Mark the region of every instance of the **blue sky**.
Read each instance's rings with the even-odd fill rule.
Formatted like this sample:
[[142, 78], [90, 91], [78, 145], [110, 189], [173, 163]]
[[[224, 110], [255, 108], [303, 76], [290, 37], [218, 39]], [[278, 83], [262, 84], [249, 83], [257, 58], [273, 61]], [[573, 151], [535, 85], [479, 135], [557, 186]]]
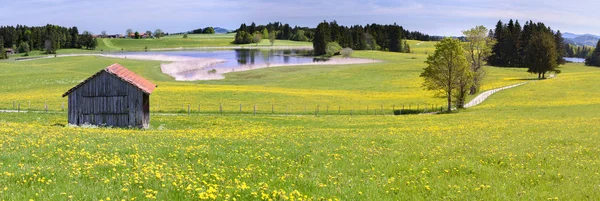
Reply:
[[562, 1], [540, 0], [447, 0], [443, 1], [425, 0], [421, 1], [413, 0], [394, 1], [390, 0], [349, 0], [339, 1], [317, 0], [283, 0], [277, 1], [255, 0], [99, 0], [0, 0], [0, 25], [44, 25], [48, 23], [66, 26], [78, 26], [80, 31], [87, 30], [97, 34], [104, 30], [110, 33], [123, 33], [129, 28], [139, 31], [154, 30], [159, 28], [166, 32], [181, 32], [208, 26], [216, 26], [231, 29], [238, 28], [240, 23], [251, 23], [264, 24], [268, 22], [279, 21], [293, 25], [314, 27], [323, 20], [337, 20], [338, 24], [348, 25], [374, 23], [397, 23], [410, 30], [415, 30], [434, 35], [453, 36], [460, 35], [461, 31], [479, 25], [492, 28], [498, 20], [518, 19], [524, 23], [527, 20], [541, 21], [555, 29], [559, 29], [563, 32], [600, 34], [600, 11], [600, 0], [578, 0]]

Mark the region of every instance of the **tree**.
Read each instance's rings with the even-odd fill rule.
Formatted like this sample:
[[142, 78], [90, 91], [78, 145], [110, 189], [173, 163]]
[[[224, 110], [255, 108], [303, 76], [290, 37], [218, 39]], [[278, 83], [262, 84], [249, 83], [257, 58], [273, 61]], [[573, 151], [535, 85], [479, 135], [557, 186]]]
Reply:
[[260, 33], [256, 32], [253, 36], [252, 41], [254, 44], [255, 42], [258, 47], [258, 43], [260, 43], [262, 39], [262, 35]]
[[458, 98], [457, 105], [460, 109], [462, 107], [466, 96], [466, 90], [462, 94], [459, 88], [468, 89], [471, 83], [472, 75], [461, 44], [460, 39], [444, 38], [434, 46], [436, 49], [433, 55], [429, 55], [425, 63], [428, 65], [424, 70], [420, 76], [424, 78], [423, 86], [428, 90], [443, 94], [447, 97], [447, 111], [450, 112], [452, 108], [453, 98]]
[[126, 37], [131, 38], [134, 33], [132, 30], [133, 29], [127, 29], [126, 32]]
[[248, 44], [252, 43], [253, 37], [252, 35], [244, 31], [238, 31], [236, 34], [234, 41], [234, 44]]
[[567, 46], [569, 45], [564, 42], [564, 39], [559, 29], [555, 34], [554, 36], [556, 49], [558, 55], [557, 56], [557, 63], [561, 65], [566, 63], [566, 60], [563, 58], [565, 57], [567, 52], [565, 48], [565, 46]]
[[8, 54], [7, 54], [5, 49], [4, 46], [4, 41], [2, 36], [0, 36], [0, 60], [4, 59], [8, 59]]
[[308, 39], [305, 35], [305, 34], [304, 30], [299, 30], [292, 36], [291, 40], [298, 41], [307, 41]]
[[586, 57], [585, 61], [585, 65], [590, 66], [595, 66], [600, 67], [600, 40], [599, 40], [595, 49], [590, 55]]
[[276, 32], [272, 31], [269, 35], [269, 41], [271, 45], [272, 46], [273, 46], [276, 39]]
[[462, 31], [462, 32], [466, 39], [467, 43], [465, 44], [467, 53], [467, 60], [470, 64], [470, 68], [473, 74], [473, 85], [471, 86], [469, 94], [473, 95], [479, 91], [482, 81], [485, 75], [483, 68], [484, 63], [488, 58], [491, 54], [492, 48], [495, 43], [494, 39], [487, 33], [489, 33], [486, 27], [482, 26], [477, 26], [469, 30]]
[[410, 47], [407, 42], [407, 40], [403, 40], [403, 48], [402, 52], [405, 53], [409, 53], [411, 52]]
[[140, 37], [139, 31], [138, 33], [137, 30], [134, 34], [134, 38], [137, 39], [141, 38]]
[[145, 35], [146, 38], [148, 38], [152, 37], [152, 33], [153, 34], [150, 30], [147, 30], [144, 35]]
[[556, 69], [558, 66], [557, 59], [558, 55], [556, 51], [556, 46], [554, 36], [550, 33], [542, 31], [536, 31], [529, 42], [526, 48], [525, 62], [528, 66], [528, 72], [534, 74], [538, 74], [538, 79], [545, 79], [545, 74], [548, 72], [560, 72]]
[[21, 53], [25, 53], [25, 56], [29, 56], [30, 48], [29, 44], [26, 42], [21, 42], [21, 43], [18, 48], [18, 52]]
[[44, 49], [46, 54], [51, 54], [55, 53], [55, 50], [53, 48], [52, 41], [48, 39], [46, 40], [45, 41]]
[[156, 29], [154, 32], [154, 37], [156, 38], [160, 38], [164, 36], [164, 32], [160, 29]]
[[314, 54], [318, 56], [319, 55], [327, 54], [326, 53], [326, 47], [328, 43], [329, 43], [331, 39], [330, 35], [329, 24], [326, 22], [321, 22], [317, 27], [315, 31], [315, 33], [313, 41]]
[[207, 27], [203, 30], [203, 34], [215, 34], [215, 31], [213, 27]]
[[329, 42], [326, 46], [326, 56], [330, 57], [335, 55], [339, 53], [342, 49], [342, 47], [336, 42]]
[[102, 31], [101, 34], [102, 38], [106, 38], [107, 36], [107, 32], [106, 31]]
[[263, 28], [262, 32], [262, 36], [265, 38], [270, 38], [270, 36], [267, 28]]

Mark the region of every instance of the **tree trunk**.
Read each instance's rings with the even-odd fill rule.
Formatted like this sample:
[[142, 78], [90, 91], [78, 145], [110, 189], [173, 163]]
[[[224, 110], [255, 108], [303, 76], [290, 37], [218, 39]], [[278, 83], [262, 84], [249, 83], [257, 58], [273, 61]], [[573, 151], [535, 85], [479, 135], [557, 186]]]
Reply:
[[538, 79], [541, 79], [541, 73], [538, 73]]
[[451, 96], [452, 98], [451, 93], [451, 92], [449, 89], [447, 96], [447, 112], [451, 112], [452, 103], [451, 99], [452, 101]]
[[545, 73], [546, 72], [542, 73], [542, 79], [547, 79], [545, 77]]

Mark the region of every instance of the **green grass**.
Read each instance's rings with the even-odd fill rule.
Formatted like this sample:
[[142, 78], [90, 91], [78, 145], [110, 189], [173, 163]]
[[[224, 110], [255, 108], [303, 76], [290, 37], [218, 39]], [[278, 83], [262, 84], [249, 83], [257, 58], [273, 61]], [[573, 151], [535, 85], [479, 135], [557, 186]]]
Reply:
[[[329, 104], [334, 112], [340, 104], [344, 113], [354, 106], [364, 114], [367, 105], [376, 108], [383, 104], [389, 112], [391, 104], [443, 104], [444, 99], [423, 90], [419, 76], [424, 66], [425, 54], [432, 46], [425, 43], [411, 48], [417, 53], [409, 54], [368, 51], [355, 51], [354, 57], [379, 59], [384, 63], [334, 66], [279, 67], [227, 74], [224, 80], [212, 81], [176, 82], [159, 71], [160, 62], [127, 60], [98, 57], [71, 57], [19, 62], [0, 62], [0, 108], [12, 108], [12, 100], [21, 103], [23, 109], [42, 109], [45, 102], [50, 105], [51, 113], [0, 113], [0, 200], [119, 200], [124, 199], [191, 200], [204, 198], [226, 200], [283, 199], [287, 198], [357, 200], [595, 200], [600, 199], [600, 148], [596, 145], [600, 138], [598, 127], [600, 108], [600, 88], [596, 87], [600, 69], [585, 67], [580, 64], [566, 64], [556, 78], [530, 82], [525, 85], [496, 93], [479, 106], [452, 114], [395, 116], [389, 115], [324, 115], [324, 106]], [[152, 109], [151, 128], [147, 130], [107, 128], [82, 128], [66, 126], [66, 113], [60, 112], [61, 94], [90, 75], [114, 62], [118, 62], [160, 85], [151, 96]], [[524, 69], [486, 67], [487, 77], [482, 88], [489, 89], [516, 83], [535, 76], [526, 73]], [[160, 112], [179, 112], [182, 104], [217, 109], [220, 102], [226, 110], [225, 115], [210, 114], [174, 115]], [[296, 115], [269, 115], [271, 103], [276, 105], [276, 111], [286, 110], [282, 105], [291, 105]], [[302, 115], [303, 105], [309, 105], [309, 112], [320, 104], [321, 116]], [[254, 117], [249, 111], [253, 104], [258, 104], [260, 114]], [[245, 115], [236, 114], [241, 102], [244, 107]]]
[[600, 139], [597, 127], [600, 99], [588, 96], [600, 93], [594, 84], [600, 70], [569, 64], [557, 78], [535, 82], [496, 94], [480, 106], [454, 114], [402, 116], [223, 116], [174, 116], [152, 115], [152, 129], [142, 130], [62, 127], [66, 120], [66, 114], [28, 114], [0, 113], [0, 138], [3, 161], [0, 172], [4, 172], [0, 185], [7, 188], [2, 195], [9, 200], [58, 200], [71, 198], [83, 200], [146, 198], [155, 196], [158, 200], [191, 199], [214, 196], [218, 199], [234, 196], [239, 200], [260, 199], [263, 193], [270, 198], [290, 196], [291, 192], [310, 198], [329, 198], [347, 200], [543, 200], [551, 199], [594, 200], [600, 197], [599, 153], [597, 143]]
[[[124, 39], [120, 38], [116, 39], [98, 39], [99, 43], [98, 49], [106, 51], [126, 51], [144, 51], [146, 47], [151, 50], [154, 49], [177, 48], [190, 48], [213, 47], [241, 46], [240, 45], [232, 44], [235, 34], [188, 34], [188, 38], [183, 38], [183, 35], [172, 35], [158, 39]], [[276, 40], [273, 46], [312, 46], [312, 42], [303, 42], [284, 40]], [[268, 39], [263, 39], [259, 44], [251, 44], [241, 45], [242, 46], [270, 46]]]
[[[136, 61], [112, 58], [96, 57], [76, 57], [17, 62], [0, 63], [0, 68], [5, 69], [5, 73], [0, 75], [0, 96], [5, 97], [0, 102], [0, 108], [13, 109], [13, 102], [25, 109], [43, 110], [48, 103], [50, 110], [59, 111], [67, 100], [59, 96], [66, 91], [95, 72], [113, 63], [120, 63], [160, 86], [152, 95], [153, 110], [168, 112], [178, 112], [186, 110], [189, 104], [193, 112], [198, 111], [198, 106], [205, 112], [216, 112], [221, 105], [227, 113], [238, 113], [240, 103], [244, 112], [251, 112], [250, 108], [257, 104], [258, 113], [271, 113], [271, 106], [277, 113], [290, 113], [303, 114], [307, 111], [315, 111], [318, 104], [320, 110], [341, 110], [341, 113], [366, 114], [369, 106], [369, 114], [382, 113], [381, 108], [387, 113], [391, 113], [393, 108], [438, 107], [444, 105], [444, 99], [424, 90], [421, 85], [422, 80], [418, 77], [424, 67], [425, 54], [407, 54], [373, 51], [355, 51], [354, 57], [381, 59], [382, 63], [330, 66], [299, 66], [268, 68], [250, 71], [230, 73], [226, 74], [226, 79], [213, 81], [177, 82], [168, 76], [160, 72], [160, 62], [152, 61]], [[487, 89], [523, 82], [515, 78], [533, 78], [521, 69], [499, 68], [488, 67], [489, 75], [482, 88]]]

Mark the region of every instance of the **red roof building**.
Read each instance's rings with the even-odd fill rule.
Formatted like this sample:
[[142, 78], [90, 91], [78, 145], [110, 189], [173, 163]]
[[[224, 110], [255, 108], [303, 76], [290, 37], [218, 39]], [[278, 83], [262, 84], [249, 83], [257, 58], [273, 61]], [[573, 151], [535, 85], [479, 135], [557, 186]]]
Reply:
[[118, 64], [114, 64], [103, 69], [67, 91], [62, 97], [68, 96], [68, 123], [74, 125], [81, 125], [88, 124], [101, 126], [132, 127], [146, 128], [149, 124], [149, 95], [156, 89], [156, 85], [122, 66]]

